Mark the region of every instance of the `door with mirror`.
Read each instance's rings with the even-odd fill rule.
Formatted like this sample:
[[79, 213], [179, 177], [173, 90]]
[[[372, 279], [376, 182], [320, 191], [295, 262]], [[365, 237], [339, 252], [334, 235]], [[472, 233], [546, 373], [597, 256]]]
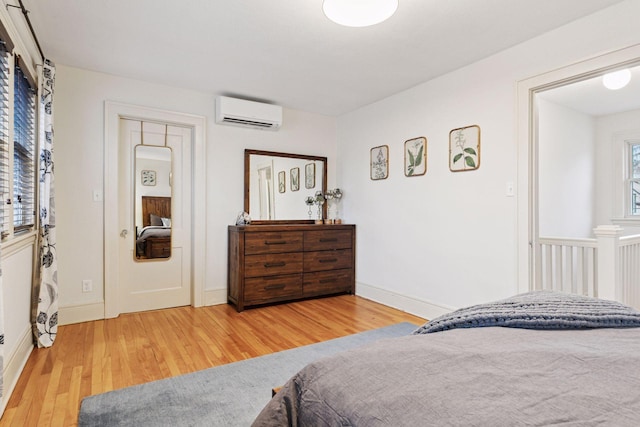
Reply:
[[121, 119], [119, 140], [118, 213], [120, 226], [119, 265], [120, 300], [121, 312], [132, 312], [164, 308], [191, 304], [190, 279], [191, 217], [189, 209], [191, 205], [191, 180], [189, 172], [191, 155], [191, 129], [167, 124], [126, 119]]

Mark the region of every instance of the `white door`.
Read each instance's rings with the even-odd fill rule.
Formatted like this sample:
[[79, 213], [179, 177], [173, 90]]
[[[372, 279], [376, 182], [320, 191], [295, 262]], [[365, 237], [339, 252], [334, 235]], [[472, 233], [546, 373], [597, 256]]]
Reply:
[[[118, 157], [118, 200], [117, 205], [120, 236], [118, 250], [119, 312], [134, 312], [187, 305], [191, 304], [191, 186], [191, 157], [192, 133], [190, 128], [133, 120], [120, 118]], [[144, 226], [140, 222], [142, 217], [141, 196], [170, 198], [170, 215], [163, 214], [165, 218], [170, 218], [170, 227], [165, 224], [170, 236], [170, 243], [165, 239], [166, 250], [170, 250], [170, 257], [150, 257], [140, 256], [140, 246], [136, 247], [136, 241]], [[140, 152], [153, 152], [154, 150], [162, 154], [158, 159], [140, 158]], [[170, 167], [165, 167], [166, 158], [165, 153], [170, 153]]]

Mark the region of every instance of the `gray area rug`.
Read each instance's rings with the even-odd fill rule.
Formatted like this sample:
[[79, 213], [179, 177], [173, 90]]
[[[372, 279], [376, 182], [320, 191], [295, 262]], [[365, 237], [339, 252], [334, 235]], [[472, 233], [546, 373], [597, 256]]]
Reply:
[[395, 325], [250, 359], [175, 377], [134, 386], [85, 398], [82, 402], [79, 417], [79, 427], [97, 426], [249, 426], [271, 397], [271, 389], [281, 385], [307, 364], [320, 358], [382, 339], [410, 335], [417, 327], [409, 323], [400, 323]]

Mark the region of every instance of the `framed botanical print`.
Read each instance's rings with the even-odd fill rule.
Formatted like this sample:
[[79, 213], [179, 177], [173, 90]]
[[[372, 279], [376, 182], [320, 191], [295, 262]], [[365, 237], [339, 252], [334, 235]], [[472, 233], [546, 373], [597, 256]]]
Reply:
[[307, 189], [311, 189], [315, 188], [315, 163], [310, 163], [305, 165], [305, 188]]
[[141, 181], [142, 185], [147, 186], [155, 186], [156, 184], [156, 171], [152, 170], [142, 170], [141, 173]]
[[480, 127], [476, 125], [450, 130], [449, 138], [449, 167], [452, 172], [469, 171], [478, 169], [480, 162]]
[[404, 165], [405, 177], [425, 175], [427, 168], [427, 141], [425, 137], [419, 137], [405, 141], [404, 148]]
[[285, 171], [282, 171], [278, 172], [278, 185], [279, 193], [285, 193], [286, 191], [286, 175]]
[[290, 181], [291, 191], [298, 191], [300, 188], [300, 168], [296, 167], [291, 169], [290, 170]]
[[387, 144], [382, 146], [375, 147], [370, 150], [370, 176], [372, 180], [377, 180], [386, 179], [388, 176], [389, 149]]

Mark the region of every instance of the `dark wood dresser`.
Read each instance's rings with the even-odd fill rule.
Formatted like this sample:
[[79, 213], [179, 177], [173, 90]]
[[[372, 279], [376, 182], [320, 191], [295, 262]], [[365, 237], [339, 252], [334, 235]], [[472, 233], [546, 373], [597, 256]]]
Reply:
[[237, 311], [243, 311], [245, 307], [341, 293], [355, 293], [355, 225], [264, 225], [228, 226], [228, 301], [236, 306]]

